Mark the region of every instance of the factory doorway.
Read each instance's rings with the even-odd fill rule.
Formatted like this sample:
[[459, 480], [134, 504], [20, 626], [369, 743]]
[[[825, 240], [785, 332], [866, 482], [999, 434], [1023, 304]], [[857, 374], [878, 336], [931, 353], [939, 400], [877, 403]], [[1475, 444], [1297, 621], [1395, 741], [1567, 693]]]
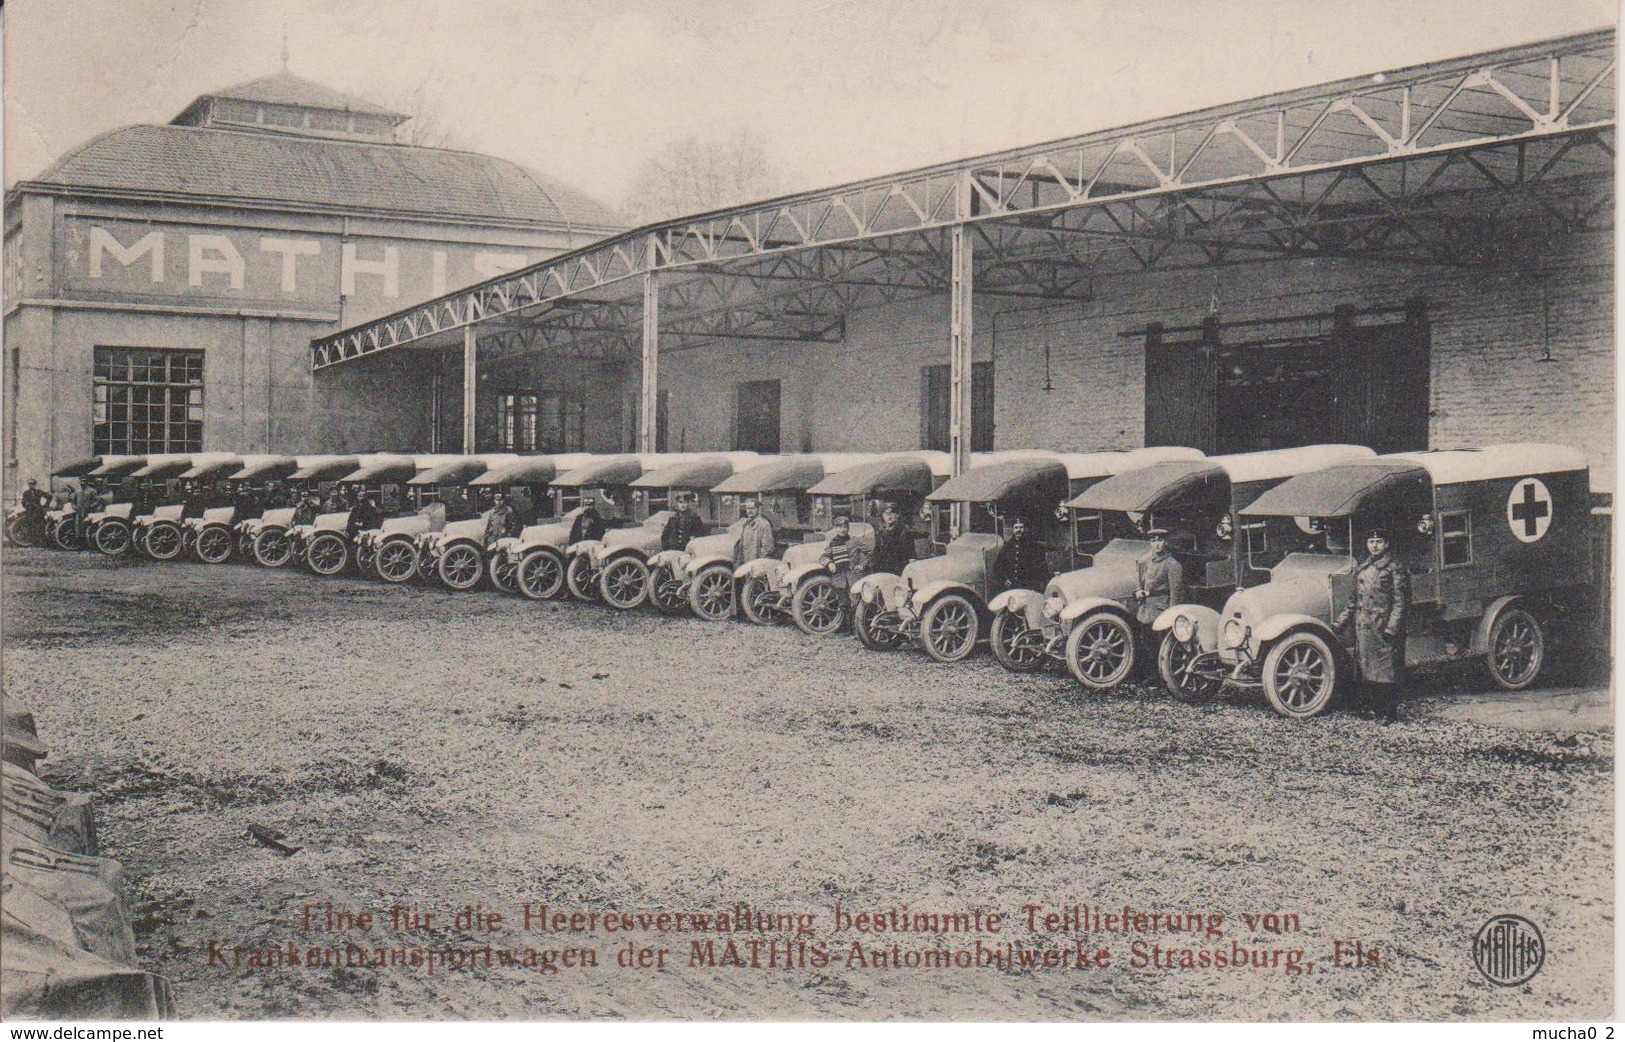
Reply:
[[736, 413], [734, 450], [776, 454], [781, 451], [781, 383], [777, 380], [742, 382], [736, 386]]

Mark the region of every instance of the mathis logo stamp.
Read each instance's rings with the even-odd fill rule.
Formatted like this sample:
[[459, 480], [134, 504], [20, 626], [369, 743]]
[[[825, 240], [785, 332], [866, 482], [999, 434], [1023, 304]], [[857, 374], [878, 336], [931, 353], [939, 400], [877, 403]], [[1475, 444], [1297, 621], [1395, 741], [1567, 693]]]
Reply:
[[1539, 973], [1543, 965], [1546, 952], [1543, 938], [1538, 928], [1528, 919], [1513, 914], [1502, 914], [1493, 917], [1480, 928], [1473, 942], [1473, 958], [1480, 972], [1493, 984], [1510, 987], [1526, 983]]

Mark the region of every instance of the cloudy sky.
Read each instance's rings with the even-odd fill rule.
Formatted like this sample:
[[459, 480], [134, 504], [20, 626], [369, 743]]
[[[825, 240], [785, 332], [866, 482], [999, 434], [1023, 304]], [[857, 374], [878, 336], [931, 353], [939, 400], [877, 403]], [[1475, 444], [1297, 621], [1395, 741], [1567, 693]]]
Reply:
[[274, 72], [280, 66], [285, 24], [291, 72], [406, 111], [424, 111], [460, 144], [534, 166], [619, 206], [643, 158], [686, 135], [724, 137], [741, 124], [756, 128], [790, 189], [820, 186], [1345, 77], [1608, 26], [1616, 19], [1611, 0], [896, 0], [13, 0], [5, 5], [5, 183], [30, 177], [89, 136], [121, 125], [166, 122], [202, 92]]

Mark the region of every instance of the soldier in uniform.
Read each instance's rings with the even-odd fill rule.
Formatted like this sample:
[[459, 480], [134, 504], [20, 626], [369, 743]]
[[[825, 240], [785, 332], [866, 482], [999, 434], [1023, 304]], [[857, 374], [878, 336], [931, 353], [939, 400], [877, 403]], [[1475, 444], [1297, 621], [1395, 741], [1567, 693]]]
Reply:
[[1137, 605], [1137, 621], [1148, 628], [1165, 609], [1186, 602], [1187, 594], [1182, 565], [1168, 548], [1168, 529], [1154, 528], [1147, 533], [1151, 550], [1136, 561], [1138, 585], [1135, 594]]
[[736, 567], [753, 560], [775, 556], [776, 538], [772, 522], [761, 513], [759, 500], [747, 498], [741, 505], [746, 517], [733, 553]]
[[602, 540], [608, 528], [596, 505], [596, 501], [589, 499], [573, 522], [568, 539], [570, 545], [580, 542]]
[[1404, 618], [1412, 595], [1406, 567], [1391, 552], [1387, 531], [1379, 528], [1369, 531], [1366, 544], [1369, 555], [1356, 566], [1353, 595], [1335, 621], [1335, 627], [1340, 633], [1352, 625], [1357, 666], [1373, 707], [1383, 711], [1384, 723], [1398, 720], [1398, 698], [1405, 660]]
[[39, 488], [37, 479], [30, 478], [27, 482], [27, 486], [21, 497], [21, 504], [24, 510], [25, 523], [30, 538], [36, 540], [43, 538], [45, 526], [45, 517], [50, 501], [50, 495]]
[[1026, 518], [1017, 517], [1011, 523], [1009, 539], [1000, 550], [995, 562], [994, 577], [1000, 589], [1023, 589], [1042, 590], [1050, 577], [1045, 549], [1032, 534]]
[[508, 503], [504, 494], [499, 491], [494, 494], [492, 507], [487, 517], [483, 538], [484, 546], [490, 547], [509, 534], [514, 522], [514, 510]]
[[875, 546], [872, 564], [873, 572], [899, 574], [915, 558], [915, 535], [902, 521], [901, 513], [895, 503], [887, 502], [883, 508], [881, 522], [875, 532]]
[[703, 524], [694, 509], [694, 498], [691, 493], [681, 492], [674, 496], [674, 512], [663, 527], [661, 537], [661, 547], [663, 551], [683, 551], [691, 540], [703, 534]]

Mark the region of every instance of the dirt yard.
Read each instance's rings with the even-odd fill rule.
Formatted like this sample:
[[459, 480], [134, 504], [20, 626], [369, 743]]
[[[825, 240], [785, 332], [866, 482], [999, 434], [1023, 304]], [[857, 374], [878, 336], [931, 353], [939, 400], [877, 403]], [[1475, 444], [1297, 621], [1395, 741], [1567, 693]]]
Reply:
[[[852, 640], [603, 609], [229, 566], [113, 562], [91, 555], [12, 550], [5, 558], [4, 688], [36, 710], [50, 783], [94, 793], [104, 852], [127, 866], [143, 959], [171, 979], [186, 1018], [769, 1018], [1597, 1020], [1613, 1010], [1612, 733], [1511, 730], [1414, 711], [1396, 725], [1351, 711], [1296, 726], [1249, 702], [1189, 708], [1146, 689], [1086, 697], [1068, 677], [1011, 677], [986, 657], [957, 667], [936, 667], [914, 653], [870, 654]], [[1536, 923], [1548, 949], [1542, 971], [1524, 986], [1494, 987], [1474, 968], [1473, 937], [1490, 916], [1510, 911]], [[836, 906], [849, 913], [932, 915], [917, 932], [837, 930]], [[1049, 932], [1043, 917], [1077, 905], [1087, 932]], [[752, 922], [699, 933], [693, 916], [741, 913], [748, 904]], [[994, 950], [1040, 966], [956, 968]], [[499, 929], [453, 917], [466, 904], [505, 916]], [[290, 855], [252, 837], [250, 826], [281, 833]]]

